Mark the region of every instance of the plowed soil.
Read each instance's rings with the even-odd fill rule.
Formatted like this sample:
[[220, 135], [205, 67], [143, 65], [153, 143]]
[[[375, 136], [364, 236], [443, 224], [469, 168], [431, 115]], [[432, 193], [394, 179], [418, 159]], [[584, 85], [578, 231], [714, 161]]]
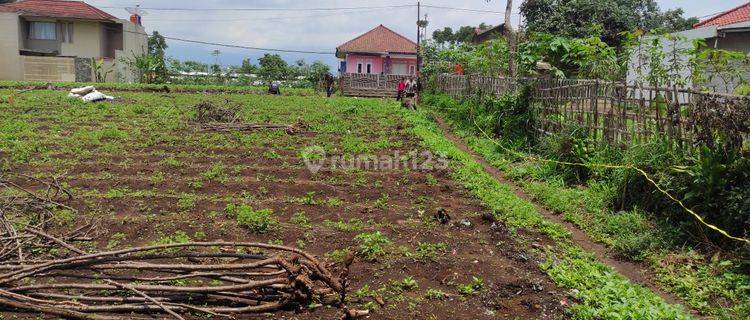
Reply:
[[[398, 115], [398, 104], [386, 101], [309, 97], [287, 97], [110, 92], [125, 99], [121, 102], [88, 106], [65, 99], [62, 92], [36, 92], [18, 98], [16, 105], [0, 104], [0, 123], [22, 126], [14, 133], [20, 147], [6, 143], [0, 152], [6, 169], [43, 178], [66, 173], [63, 179], [76, 197], [67, 203], [81, 212], [71, 219], [62, 219], [52, 232], [63, 233], [91, 220], [99, 223], [100, 235], [91, 245], [100, 250], [146, 245], [178, 233], [203, 241], [271, 242], [300, 247], [337, 268], [341, 252], [358, 249], [357, 235], [379, 231], [392, 242], [384, 254], [371, 261], [358, 256], [351, 271], [350, 305], [371, 310], [370, 319], [554, 319], [566, 317], [561, 302], [566, 296], [538, 268], [534, 257], [524, 251], [530, 243], [518, 243], [519, 234], [543, 244], [545, 240], [521, 230], [511, 230], [490, 218], [491, 214], [460, 185], [451, 180], [449, 169], [393, 170], [325, 168], [313, 175], [300, 156], [305, 147], [322, 146], [327, 152], [326, 156], [368, 154], [376, 156], [415, 155], [423, 151]], [[281, 131], [233, 132], [225, 133], [200, 132], [190, 121], [195, 103], [205, 100], [220, 103], [227, 99], [242, 105], [242, 121], [250, 123], [306, 123], [308, 131], [291, 136]], [[245, 203], [256, 209], [272, 209], [279, 226], [265, 233], [256, 233], [240, 226], [223, 211], [227, 205]], [[305, 319], [333, 319], [339, 313], [335, 308], [320, 307], [311, 309], [277, 312], [268, 318]], [[41, 316], [5, 310], [1, 315], [8, 319], [32, 319]], [[474, 294], [461, 293], [459, 289], [477, 279], [483, 284]], [[416, 280], [416, 288], [396, 289], [406, 279]], [[440, 210], [451, 216], [445, 224], [433, 218]], [[442, 299], [430, 299], [427, 293], [438, 290], [446, 294]], [[302, 212], [310, 223], [300, 223], [292, 217]], [[435, 249], [424, 250], [431, 243]]]

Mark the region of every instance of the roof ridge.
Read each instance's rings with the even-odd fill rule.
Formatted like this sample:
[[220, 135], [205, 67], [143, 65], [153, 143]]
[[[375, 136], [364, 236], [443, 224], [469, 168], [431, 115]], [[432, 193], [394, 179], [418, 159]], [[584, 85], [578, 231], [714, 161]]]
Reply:
[[344, 47], [366, 36], [371, 33], [375, 32], [379, 29], [381, 28], [407, 41], [416, 46], [417, 46], [417, 43], [387, 27], [381, 23], [381, 24], [370, 30], [338, 46], [337, 49]]
[[701, 21], [693, 25], [694, 28], [701, 27], [726, 15], [736, 11], [744, 7], [750, 6], [750, 2], [746, 3], [738, 6], [727, 10], [720, 13], [710, 18], [703, 21]]
[[338, 46], [337, 49], [345, 46], [365, 36], [381, 27], [385, 27], [381, 24], [380, 25], [348, 41]]
[[416, 47], [417, 43], [413, 41], [405, 36], [404, 36], [399, 33], [398, 33], [382, 24], [381, 23], [379, 27], [382, 27], [400, 37], [412, 43], [413, 43]]
[[[84, 1], [78, 0], [18, 0], [20, 1], [0, 4], [0, 8], [4, 11], [14, 11], [19, 13], [43, 15], [48, 15], [51, 17], [74, 17], [95, 20], [117, 20], [118, 18]], [[66, 14], [60, 12], [68, 12]]]

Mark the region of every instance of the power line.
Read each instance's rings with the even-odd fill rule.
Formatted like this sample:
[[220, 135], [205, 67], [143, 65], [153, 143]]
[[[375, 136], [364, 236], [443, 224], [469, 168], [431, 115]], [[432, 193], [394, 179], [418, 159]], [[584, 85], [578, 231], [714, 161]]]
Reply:
[[[325, 17], [340, 16], [340, 13], [328, 13], [330, 14], [308, 15], [295, 16], [279, 17], [257, 18], [236, 18], [214, 19], [200, 19], [200, 22], [221, 22], [244, 21], [273, 21], [282, 20], [305, 19], [318, 18]], [[195, 23], [197, 19], [156, 19], [160, 22], [190, 22]], [[376, 11], [372, 9], [367, 10], [348, 12], [351, 13], [364, 13]]]
[[[465, 8], [451, 7], [443, 6], [427, 5], [423, 5], [423, 7], [431, 8], [436, 9], [448, 10], [459, 11], [475, 13], [479, 13], [500, 14], [505, 14], [505, 11], [495, 11], [487, 10], [475, 9]], [[520, 14], [518, 13], [511, 13], [514, 14]]]
[[[141, 7], [140, 9], [155, 11], [196, 11], [200, 12], [211, 11], [346, 11], [351, 10], [374, 9], [388, 9], [401, 8], [416, 7], [416, 5], [393, 5], [389, 6], [375, 6], [353, 7], [328, 7], [306, 8], [283, 8], [279, 7], [275, 8], [200, 8], [189, 8], [171, 7], [167, 8], [147, 7]], [[100, 8], [111, 9], [126, 9], [126, 7], [117, 7], [113, 6], [109, 7], [104, 6]]]
[[[180, 11], [195, 12], [216, 11], [220, 12], [225, 11], [233, 12], [238, 11], [257, 11], [261, 12], [276, 11], [338, 11], [365, 10], [393, 9], [406, 8], [416, 8], [417, 4], [407, 4], [405, 5], [373, 6], [347, 7], [317, 7], [309, 8], [287, 7], [281, 7], [265, 8], [261, 7], [243, 8], [197, 8], [175, 7], [142, 7], [139, 9], [155, 11]], [[497, 11], [456, 7], [429, 5], [423, 5], [423, 7], [436, 9], [468, 12], [477, 13], [504, 14], [504, 11]], [[100, 8], [111, 9], [125, 9], [128, 7], [110, 6], [103, 6]]]
[[[336, 53], [334, 52], [314, 51], [302, 50], [285, 49], [271, 48], [267, 48], [248, 46], [228, 44], [224, 44], [222, 43], [205, 41], [188, 39], [172, 37], [161, 35], [164, 39], [182, 42], [192, 43], [216, 46], [221, 47], [236, 48], [241, 49], [263, 51], [269, 52], [292, 53], [314, 54], [321, 55], [333, 55]], [[141, 32], [127, 31], [123, 31], [125, 32], [143, 35], [150, 37], [153, 37], [146, 33]]]

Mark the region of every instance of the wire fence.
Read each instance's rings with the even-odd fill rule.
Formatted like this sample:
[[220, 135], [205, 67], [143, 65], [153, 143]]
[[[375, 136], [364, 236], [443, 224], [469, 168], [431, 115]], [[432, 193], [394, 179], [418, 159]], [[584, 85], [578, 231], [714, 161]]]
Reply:
[[748, 140], [750, 132], [750, 97], [716, 93], [698, 92], [694, 90], [675, 87], [669, 88], [632, 85], [627, 83], [585, 79], [514, 78], [443, 74], [436, 77], [433, 82], [436, 90], [458, 99], [473, 97], [498, 96], [517, 93], [524, 87], [529, 87], [529, 108], [534, 120], [533, 127], [538, 135], [554, 134], [572, 126], [587, 131], [589, 137], [615, 145], [626, 145], [640, 144], [656, 137], [666, 137], [682, 148], [690, 148], [700, 145], [716, 146], [719, 138], [723, 144], [732, 147], [742, 147]]

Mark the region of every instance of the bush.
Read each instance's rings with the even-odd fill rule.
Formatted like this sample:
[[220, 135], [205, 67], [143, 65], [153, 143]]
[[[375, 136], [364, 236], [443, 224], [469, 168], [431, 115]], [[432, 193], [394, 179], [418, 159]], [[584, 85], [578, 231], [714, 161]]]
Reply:
[[505, 141], [520, 141], [523, 145], [533, 140], [532, 116], [528, 108], [528, 96], [530, 88], [527, 87], [517, 94], [509, 94], [498, 98], [489, 96], [484, 97], [480, 95], [458, 102], [446, 95], [427, 95], [425, 103], [439, 109], [453, 121], [458, 123], [464, 128], [472, 128], [478, 132], [477, 126], [488, 135], [495, 135]]
[[251, 207], [243, 204], [241, 205], [228, 204], [225, 210], [230, 216], [235, 216], [239, 225], [258, 233], [265, 233], [277, 225], [278, 225], [278, 221], [273, 216], [273, 210], [269, 209], [259, 210], [255, 210]]
[[[704, 147], [698, 150], [695, 155], [686, 155], [671, 147], [668, 142], [658, 141], [639, 147], [634, 147], [626, 152], [623, 161], [645, 170], [661, 186], [701, 216], [709, 223], [714, 224], [733, 235], [748, 237], [750, 228], [750, 159], [737, 152], [728, 154], [722, 151], [715, 151]], [[639, 208], [658, 214], [675, 222], [686, 232], [697, 237], [700, 242], [710, 241], [721, 246], [731, 247], [739, 244], [713, 231], [707, 231], [705, 227], [676, 203], [659, 191], [639, 173], [632, 170], [620, 170], [612, 180], [613, 185], [619, 190], [612, 202], [613, 208], [618, 206], [622, 209]]]

